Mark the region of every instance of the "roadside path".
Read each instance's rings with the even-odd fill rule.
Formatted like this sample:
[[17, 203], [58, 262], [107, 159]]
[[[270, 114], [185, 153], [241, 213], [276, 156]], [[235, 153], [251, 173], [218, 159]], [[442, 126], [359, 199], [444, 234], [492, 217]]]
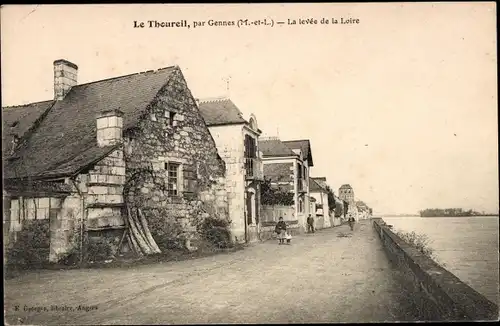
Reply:
[[[258, 323], [369, 322], [418, 320], [405, 294], [393, 276], [393, 271], [369, 220], [356, 223], [354, 233], [345, 225], [293, 238], [291, 245], [278, 245], [275, 240], [253, 245], [242, 251], [187, 261], [163, 263], [118, 269], [96, 269], [61, 271], [44, 271], [5, 281], [6, 320], [8, 324], [105, 324]], [[51, 311], [51, 305], [72, 307], [74, 311]], [[50, 311], [30, 312], [24, 311], [24, 307], [45, 307]], [[77, 305], [88, 306], [90, 311], [75, 311]], [[15, 311], [15, 305], [19, 305], [19, 311]]]

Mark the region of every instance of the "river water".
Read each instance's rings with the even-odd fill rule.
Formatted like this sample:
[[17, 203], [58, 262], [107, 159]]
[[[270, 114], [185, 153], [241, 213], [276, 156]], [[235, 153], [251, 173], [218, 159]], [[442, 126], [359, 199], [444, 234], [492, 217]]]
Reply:
[[383, 217], [383, 220], [392, 225], [395, 231], [399, 230], [409, 232], [414, 231], [420, 234], [425, 234], [430, 240], [429, 245], [433, 250], [438, 263], [494, 303], [499, 304], [499, 216], [493, 217], [442, 217], [432, 218], [410, 217]]

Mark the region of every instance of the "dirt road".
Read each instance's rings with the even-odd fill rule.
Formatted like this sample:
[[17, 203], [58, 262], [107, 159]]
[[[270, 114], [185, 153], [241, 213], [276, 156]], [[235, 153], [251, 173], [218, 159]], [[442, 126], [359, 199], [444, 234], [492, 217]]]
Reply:
[[354, 233], [345, 225], [294, 238], [291, 245], [279, 245], [273, 241], [256, 244], [238, 252], [186, 261], [164, 263], [121, 269], [96, 269], [61, 271], [44, 271], [5, 281], [6, 322], [10, 324], [152, 324], [207, 323], [279, 323], [322, 322], [363, 322], [409, 320], [417, 319], [402, 289], [393, 276], [393, 272], [369, 220], [356, 223]]

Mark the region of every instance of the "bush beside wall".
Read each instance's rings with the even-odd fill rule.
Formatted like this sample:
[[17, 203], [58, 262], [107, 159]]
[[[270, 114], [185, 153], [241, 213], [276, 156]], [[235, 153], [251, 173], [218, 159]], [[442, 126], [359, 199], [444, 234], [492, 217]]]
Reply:
[[50, 223], [48, 219], [44, 219], [42, 220], [28, 220], [24, 221], [22, 230], [17, 232], [17, 240], [9, 245], [6, 249], [6, 260], [8, 265], [23, 266], [33, 266], [42, 264], [48, 262], [50, 250]]

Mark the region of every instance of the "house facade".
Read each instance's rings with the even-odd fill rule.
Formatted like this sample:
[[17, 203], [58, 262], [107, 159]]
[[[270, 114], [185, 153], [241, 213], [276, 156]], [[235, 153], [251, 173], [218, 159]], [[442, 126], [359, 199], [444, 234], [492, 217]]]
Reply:
[[213, 99], [200, 99], [198, 103], [200, 111], [215, 141], [219, 153], [226, 165], [226, 187], [228, 194], [229, 217], [232, 222], [232, 234], [236, 241], [253, 242], [259, 240], [261, 207], [261, 183], [263, 179], [263, 171], [261, 157], [259, 149], [259, 137], [261, 133], [258, 127], [256, 116], [252, 115], [246, 120], [242, 113], [234, 103], [229, 98], [215, 98]]
[[216, 146], [179, 67], [175, 66], [83, 84], [77, 84], [78, 66], [66, 60], [55, 60], [54, 65], [54, 100], [14, 107], [2, 108], [5, 117], [3, 145], [9, 148], [4, 154], [4, 203], [8, 202], [9, 212], [4, 212], [4, 231], [7, 226], [10, 241], [14, 244], [25, 229], [36, 223], [36, 229], [46, 230], [44, 240], [48, 250], [47, 259], [54, 262], [73, 251], [87, 252], [96, 243], [104, 244], [113, 255], [133, 247], [130, 242], [141, 240], [131, 237], [130, 210], [140, 209], [143, 213], [158, 247], [164, 250], [175, 244], [191, 249], [199, 239], [197, 228], [206, 217], [228, 218], [227, 194], [225, 190], [225, 164], [218, 154]]
[[313, 166], [312, 154], [309, 141], [282, 141], [275, 137], [271, 137], [262, 140], [258, 143], [263, 154], [262, 159], [263, 164], [264, 178], [270, 179], [272, 184], [286, 191], [293, 193], [293, 216], [286, 216], [289, 221], [297, 224], [301, 232], [305, 231], [307, 217], [311, 212], [309, 185], [309, 168]]
[[328, 200], [328, 193], [326, 189], [326, 178], [309, 178], [309, 187], [310, 195], [314, 200], [315, 227], [319, 229], [320, 228], [328, 228], [333, 226], [333, 216], [330, 215], [330, 206]]

